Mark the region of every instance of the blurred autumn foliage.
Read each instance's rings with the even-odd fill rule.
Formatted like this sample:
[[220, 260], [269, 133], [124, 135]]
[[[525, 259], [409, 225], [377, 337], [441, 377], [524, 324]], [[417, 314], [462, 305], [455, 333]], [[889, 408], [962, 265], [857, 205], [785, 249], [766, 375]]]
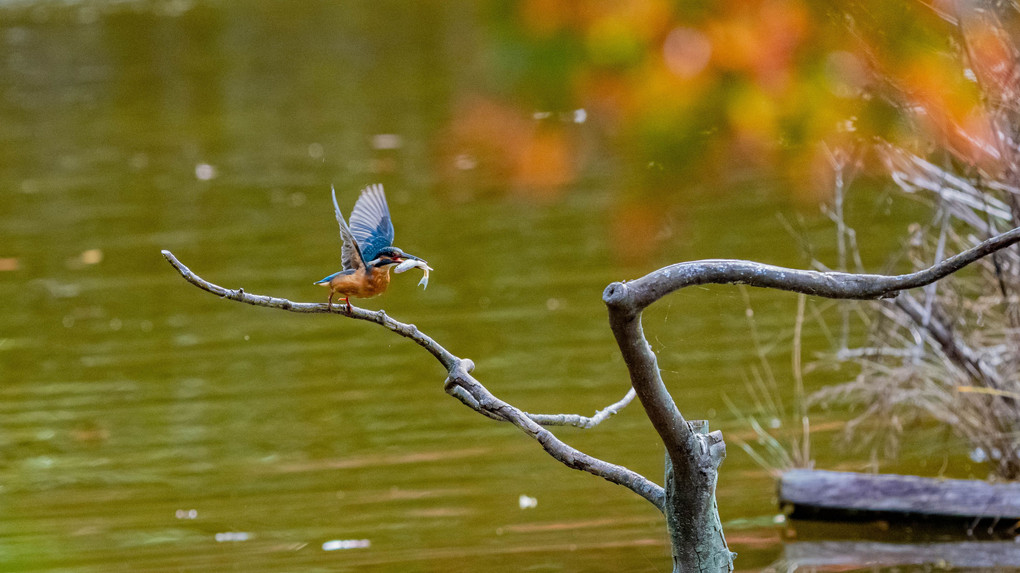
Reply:
[[[504, 6], [490, 20], [497, 28], [494, 52], [506, 74], [493, 80], [494, 90], [461, 101], [444, 149], [462, 169], [478, 169], [529, 194], [554, 194], [608, 157], [622, 158], [623, 187], [641, 197], [698, 185], [766, 176], [787, 183], [796, 198], [813, 202], [830, 192], [829, 167], [821, 145], [879, 139], [901, 145], [936, 144], [950, 150], [958, 160], [980, 166], [995, 156], [992, 128], [977, 81], [984, 77], [1011, 83], [1015, 56], [1006, 22], [981, 17], [963, 33], [956, 25], [959, 13], [973, 11], [973, 6], [945, 0], [936, 3], [871, 0], [837, 4], [799, 0], [648, 0], [600, 1], [526, 0]], [[574, 110], [584, 111], [580, 124]]]

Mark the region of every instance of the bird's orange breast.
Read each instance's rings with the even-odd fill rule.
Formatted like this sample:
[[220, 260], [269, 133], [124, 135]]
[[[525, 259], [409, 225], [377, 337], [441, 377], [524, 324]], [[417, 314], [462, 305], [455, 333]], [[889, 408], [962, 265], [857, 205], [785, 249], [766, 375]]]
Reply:
[[360, 270], [352, 274], [335, 276], [328, 284], [332, 292], [347, 296], [359, 298], [368, 298], [376, 296], [385, 291], [388, 286], [390, 280], [389, 267], [382, 269], [372, 269], [368, 271]]

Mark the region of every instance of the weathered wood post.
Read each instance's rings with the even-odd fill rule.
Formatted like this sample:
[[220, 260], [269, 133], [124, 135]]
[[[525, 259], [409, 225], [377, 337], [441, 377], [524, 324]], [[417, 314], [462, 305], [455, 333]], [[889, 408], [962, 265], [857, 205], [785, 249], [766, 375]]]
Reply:
[[664, 513], [673, 551], [674, 573], [691, 570], [688, 564], [699, 563], [698, 571], [732, 571], [735, 554], [729, 551], [722, 528], [715, 494], [719, 467], [725, 455], [725, 445], [718, 434], [708, 434], [708, 421], [698, 420], [687, 423], [707, 448], [698, 458], [693, 468], [689, 463], [686, 471], [677, 472], [669, 455], [665, 455], [665, 504]]

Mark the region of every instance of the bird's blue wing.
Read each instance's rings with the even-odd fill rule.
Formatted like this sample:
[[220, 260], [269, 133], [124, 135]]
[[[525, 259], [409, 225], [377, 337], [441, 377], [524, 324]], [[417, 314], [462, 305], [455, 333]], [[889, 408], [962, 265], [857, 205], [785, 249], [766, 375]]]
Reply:
[[350, 219], [350, 231], [360, 247], [365, 261], [372, 261], [381, 249], [392, 245], [394, 238], [394, 229], [390, 216], [382, 184], [374, 184], [363, 189], [353, 209]]
[[332, 188], [332, 198], [335, 211], [335, 215], [339, 226], [341, 239], [343, 243], [341, 252], [342, 262], [342, 268], [345, 270], [356, 270], [364, 267], [364, 260], [358, 242], [345, 221], [338, 205], [335, 192], [335, 188]]

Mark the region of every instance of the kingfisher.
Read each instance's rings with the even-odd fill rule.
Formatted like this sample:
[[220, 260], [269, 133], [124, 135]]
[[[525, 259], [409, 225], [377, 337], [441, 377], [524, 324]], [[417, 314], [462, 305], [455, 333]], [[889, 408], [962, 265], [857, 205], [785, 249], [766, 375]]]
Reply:
[[422, 259], [404, 252], [393, 245], [394, 230], [382, 184], [374, 184], [363, 189], [351, 213], [349, 227], [342, 214], [337, 201], [335, 189], [332, 189], [332, 199], [342, 241], [341, 259], [343, 269], [314, 283], [328, 287], [330, 292], [327, 304], [330, 311], [334, 296], [342, 297], [348, 313], [352, 311], [349, 297], [366, 298], [377, 296], [386, 290], [390, 281], [390, 268], [395, 265], [402, 265], [398, 272], [415, 266], [427, 269], [427, 263]]

